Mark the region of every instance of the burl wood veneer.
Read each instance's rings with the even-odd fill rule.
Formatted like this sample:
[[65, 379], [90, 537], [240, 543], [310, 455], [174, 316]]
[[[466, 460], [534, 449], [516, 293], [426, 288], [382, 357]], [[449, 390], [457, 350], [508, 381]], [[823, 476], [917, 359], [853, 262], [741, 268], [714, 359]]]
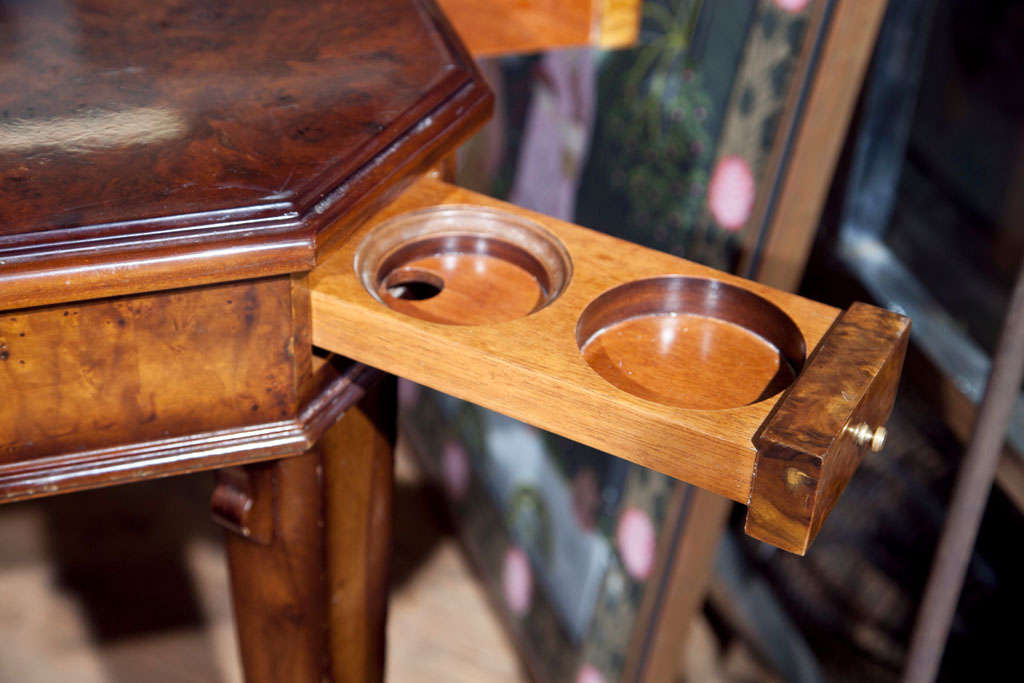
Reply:
[[750, 505], [747, 532], [793, 552], [803, 553], [871, 443], [864, 435], [883, 425], [892, 406], [909, 330], [907, 318], [861, 304], [842, 314], [837, 309], [425, 178], [419, 181], [369, 221], [311, 274], [314, 340], [316, 344]]
[[492, 98], [445, 19], [429, 0], [358, 3], [269, 1], [217, 5], [183, 0], [142, 4], [109, 0], [96, 3], [16, 3], [0, 12], [0, 396], [0, 500], [303, 453], [338, 413], [328, 387], [310, 388], [309, 296], [302, 276], [328, 245], [445, 153], [488, 115]]
[[0, 19], [0, 308], [21, 307], [306, 270], [314, 265], [317, 246], [350, 228], [362, 209], [380, 205], [405, 177], [431, 163], [489, 114], [491, 97], [443, 16], [429, 0], [393, 0], [372, 3], [263, 1], [212, 5], [200, 1], [62, 3], [45, 0], [6, 5]]
[[0, 5], [0, 502], [224, 466], [212, 502], [215, 518], [230, 529], [228, 551], [244, 669], [249, 680], [375, 680], [382, 675], [394, 388], [387, 384], [364, 397], [383, 373], [336, 358], [314, 370], [307, 271], [366, 216], [445, 155], [488, 116], [493, 100], [471, 59], [432, 0], [207, 2], [191, 0], [63, 2], [43, 0]]

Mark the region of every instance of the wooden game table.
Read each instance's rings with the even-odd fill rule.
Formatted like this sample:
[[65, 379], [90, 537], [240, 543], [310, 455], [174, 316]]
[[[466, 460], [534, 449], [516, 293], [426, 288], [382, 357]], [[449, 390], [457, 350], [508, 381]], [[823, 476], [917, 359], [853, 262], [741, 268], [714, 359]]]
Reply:
[[0, 11], [0, 500], [6, 502], [205, 470], [218, 470], [212, 513], [224, 525], [245, 674], [249, 680], [373, 680], [383, 669], [396, 373], [748, 504], [747, 533], [793, 552], [804, 552], [868, 448], [879, 448], [899, 377], [910, 322], [900, 316], [860, 304], [845, 312], [474, 194], [423, 175], [489, 116], [493, 99], [458, 37], [431, 0], [381, 0], [371, 3], [262, 1], [224, 5], [184, 0], [143, 3], [109, 1], [89, 3], [19, 2]]

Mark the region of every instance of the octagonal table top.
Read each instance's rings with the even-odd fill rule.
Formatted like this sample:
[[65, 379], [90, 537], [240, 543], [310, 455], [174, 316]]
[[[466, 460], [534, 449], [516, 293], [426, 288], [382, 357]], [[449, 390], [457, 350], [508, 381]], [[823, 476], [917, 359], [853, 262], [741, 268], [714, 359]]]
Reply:
[[174, 0], [140, 3], [117, 0], [74, 1], [40, 0], [0, 4], [0, 309], [304, 270], [315, 264], [316, 251], [469, 132], [490, 112], [491, 96], [461, 44], [431, 0], [320, 1], [260, 0], [238, 3]]

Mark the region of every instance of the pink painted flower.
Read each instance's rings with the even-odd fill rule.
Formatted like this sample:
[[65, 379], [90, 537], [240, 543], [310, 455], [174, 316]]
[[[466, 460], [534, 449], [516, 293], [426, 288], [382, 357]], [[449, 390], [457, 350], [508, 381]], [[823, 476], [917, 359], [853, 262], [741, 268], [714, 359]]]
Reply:
[[579, 670], [576, 679], [576, 683], [605, 683], [605, 680], [602, 674], [596, 668], [589, 664], [584, 664]]
[[525, 552], [519, 548], [513, 547], [506, 552], [504, 562], [502, 576], [504, 598], [507, 605], [513, 614], [520, 616], [524, 615], [529, 609], [532, 600], [533, 584], [532, 572], [528, 558]]
[[399, 406], [403, 408], [410, 408], [416, 404], [421, 394], [421, 386], [415, 383], [405, 379], [399, 379], [397, 393]]
[[730, 155], [720, 159], [712, 174], [708, 195], [709, 208], [716, 222], [722, 227], [731, 231], [739, 230], [750, 217], [755, 197], [755, 186], [753, 174], [748, 163], [740, 156]]
[[787, 12], [793, 13], [797, 13], [803, 10], [809, 4], [810, 0], [775, 0], [775, 4], [781, 9]]
[[461, 444], [455, 441], [448, 441], [443, 445], [441, 457], [442, 475], [446, 490], [453, 499], [460, 500], [468, 489], [470, 481], [470, 465], [468, 456]]
[[650, 574], [653, 567], [655, 555], [655, 531], [649, 515], [637, 508], [629, 507], [620, 516], [616, 532], [617, 547], [626, 570], [632, 577], [638, 580], [646, 579]]

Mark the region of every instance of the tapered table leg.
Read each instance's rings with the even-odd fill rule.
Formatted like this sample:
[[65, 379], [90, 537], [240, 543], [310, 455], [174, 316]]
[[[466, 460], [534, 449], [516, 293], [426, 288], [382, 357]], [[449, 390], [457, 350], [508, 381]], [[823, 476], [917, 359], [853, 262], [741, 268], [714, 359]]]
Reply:
[[380, 681], [383, 677], [390, 535], [395, 407], [393, 378], [380, 383], [325, 434], [315, 450], [299, 457], [221, 471], [213, 502], [215, 518], [233, 528], [226, 538], [237, 627], [246, 680], [257, 683], [273, 681]]
[[385, 637], [392, 523], [392, 501], [396, 405], [395, 400], [396, 380], [388, 377], [376, 385], [362, 402], [324, 436], [321, 443], [324, 464], [328, 609], [332, 675], [337, 683], [382, 681], [385, 661]]

